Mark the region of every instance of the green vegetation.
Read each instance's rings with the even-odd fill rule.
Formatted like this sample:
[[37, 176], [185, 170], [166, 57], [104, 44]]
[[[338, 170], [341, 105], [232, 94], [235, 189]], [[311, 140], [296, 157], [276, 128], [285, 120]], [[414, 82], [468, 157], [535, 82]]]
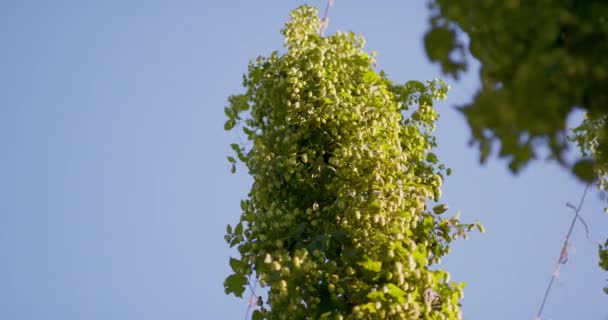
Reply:
[[246, 145], [232, 144], [236, 157], [228, 157], [235, 171], [237, 160], [245, 164], [254, 180], [249, 196], [241, 202], [242, 214], [239, 224], [227, 227], [226, 242], [237, 247], [241, 257], [229, 259], [233, 272], [224, 282], [226, 292], [240, 297], [254, 281], [269, 289], [267, 301], [259, 296], [252, 319], [461, 319], [460, 304], [464, 283], [451, 282], [449, 273], [434, 266], [450, 250], [450, 242], [476, 227], [483, 231], [481, 224], [462, 224], [457, 216], [444, 218], [447, 206], [439, 203], [442, 181], [449, 172], [431, 151], [436, 145], [432, 132], [437, 115], [433, 108], [433, 100], [446, 98], [447, 86], [441, 81], [393, 83], [384, 74], [373, 71], [374, 57], [363, 50], [364, 39], [351, 33], [340, 33], [326, 37], [318, 35], [321, 23], [314, 8], [303, 6], [292, 12], [291, 19], [283, 30], [287, 51], [281, 55], [276, 52], [252, 62], [243, 83], [247, 93], [230, 97], [225, 130], [241, 129], [249, 140]]
[[[563, 154], [566, 149], [569, 132], [566, 121], [571, 112], [577, 108], [586, 111], [589, 123], [596, 123], [608, 115], [608, 13], [608, 1], [545, 0], [539, 1], [508, 0], [504, 1], [473, 1], [431, 0], [429, 4], [432, 10], [431, 27], [425, 38], [427, 52], [430, 59], [440, 63], [444, 72], [456, 77], [467, 69], [465, 42], [459, 34], [463, 31], [469, 38], [469, 51], [481, 64], [481, 87], [471, 103], [460, 107], [471, 128], [473, 141], [479, 145], [482, 161], [486, 159], [495, 145], [500, 145], [499, 155], [508, 158], [510, 168], [516, 171], [537, 155], [539, 148], [548, 147], [552, 158], [564, 164]], [[594, 180], [593, 165], [586, 158], [573, 166], [574, 174], [588, 182]], [[593, 154], [606, 154], [608, 146], [608, 128], [603, 126], [588, 139], [597, 139], [598, 143]], [[595, 162], [605, 161], [607, 157], [603, 156]]]
[[[479, 146], [482, 162], [490, 155], [493, 146], [500, 144], [499, 156], [510, 159], [509, 166], [514, 172], [536, 157], [539, 149], [546, 146], [551, 152], [549, 156], [566, 166], [563, 156], [569, 139], [576, 141], [582, 152], [582, 158], [572, 165], [572, 172], [588, 184], [599, 178], [599, 190], [608, 191], [608, 83], [608, 2], [601, 0], [578, 1], [574, 0], [552, 0], [530, 1], [511, 0], [499, 1], [476, 1], [430, 0], [429, 5], [432, 11], [431, 28], [425, 37], [426, 49], [429, 59], [440, 63], [444, 72], [457, 78], [468, 67], [463, 32], [468, 36], [470, 53], [481, 63], [481, 87], [471, 103], [460, 107], [472, 130], [472, 140]], [[584, 110], [587, 116], [572, 134], [567, 126], [567, 119], [574, 109]], [[600, 265], [608, 266], [608, 255], [604, 254], [600, 256]]]

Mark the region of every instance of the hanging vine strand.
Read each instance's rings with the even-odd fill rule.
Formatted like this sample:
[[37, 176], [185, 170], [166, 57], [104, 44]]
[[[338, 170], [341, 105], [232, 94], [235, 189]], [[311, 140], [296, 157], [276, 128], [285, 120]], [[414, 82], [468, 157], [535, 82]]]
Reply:
[[589, 187], [589, 185], [587, 185], [584, 190], [584, 192], [580, 200], [578, 207], [576, 207], [568, 203], [567, 206], [574, 210], [575, 214], [573, 218], [558, 257], [557, 262], [548, 285], [546, 289], [538, 312], [535, 318], [536, 320], [540, 320], [550, 291], [555, 280], [559, 277], [561, 265], [568, 263], [568, 253], [569, 241], [576, 222], [580, 220], [584, 224], [586, 231], [587, 237], [589, 240], [589, 231], [586, 224], [580, 215], [580, 212]]
[[334, 3], [335, 3], [334, 0], [328, 0], [326, 6], [324, 15], [321, 21], [321, 27], [319, 31], [319, 33], [322, 37], [324, 35], [324, 31], [326, 30], [328, 26], [330, 21], [329, 12], [330, 8], [333, 7]]

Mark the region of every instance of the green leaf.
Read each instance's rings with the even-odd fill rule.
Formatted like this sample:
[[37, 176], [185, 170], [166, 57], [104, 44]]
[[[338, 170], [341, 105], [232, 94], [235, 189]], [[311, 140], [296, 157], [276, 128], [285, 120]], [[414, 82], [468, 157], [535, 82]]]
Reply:
[[346, 231], [342, 230], [338, 230], [331, 233], [332, 237], [332, 238], [341, 243], [342, 244], [348, 244], [348, 234]]
[[243, 227], [242, 223], [238, 223], [235, 228], [235, 234], [237, 235], [241, 235], [243, 232]]
[[395, 298], [399, 303], [405, 301], [406, 292], [397, 286], [392, 283], [389, 283], [388, 286], [388, 294]]
[[448, 210], [448, 206], [444, 204], [440, 204], [433, 207], [433, 211], [434, 213], [439, 215], [447, 211]]
[[373, 291], [367, 294], [367, 298], [373, 301], [381, 301], [386, 299], [385, 296], [385, 294], [381, 291]]
[[243, 237], [241, 236], [235, 236], [231, 241], [229, 245], [231, 247], [233, 247], [238, 244], [242, 242], [243, 241]]
[[235, 273], [239, 273], [243, 270], [245, 265], [242, 261], [231, 257], [230, 260], [230, 265], [232, 269]]
[[442, 62], [443, 72], [450, 73], [456, 77], [456, 71], [465, 67], [453, 61], [450, 57], [455, 48], [455, 44], [456, 36], [454, 31], [445, 26], [440, 26], [438, 27], [434, 27], [431, 31], [427, 33], [424, 40], [425, 42], [425, 46], [428, 57], [433, 61], [438, 61]]
[[376, 303], [370, 302], [361, 306], [361, 309], [366, 311], [367, 312], [371, 314], [373, 314], [377, 313]]
[[573, 166], [572, 170], [575, 175], [586, 183], [590, 183], [594, 182], [597, 178], [594, 168], [594, 161], [589, 159], [584, 159], [579, 161]]
[[600, 258], [599, 265], [600, 267], [605, 270], [608, 271], [608, 239], [607, 239], [605, 244], [602, 248], [602, 245], [599, 245], [599, 260]]
[[226, 228], [226, 233], [228, 234], [232, 234], [232, 227], [229, 223]]
[[252, 320], [263, 320], [263, 316], [261, 312], [259, 311], [261, 310], [254, 310], [252, 314]]
[[228, 131], [232, 129], [236, 126], [236, 121], [232, 119], [229, 119], [229, 120], [225, 122], [224, 129], [224, 130]]
[[241, 150], [240, 146], [236, 143], [233, 143], [229, 145], [231, 146], [231, 147], [234, 151], [238, 153], [242, 151]]
[[362, 267], [370, 271], [376, 272], [380, 272], [382, 267], [382, 262], [380, 261], [376, 261], [369, 259], [365, 260], [367, 261], [361, 262], [359, 263]]
[[480, 233], [485, 233], [485, 228], [481, 223], [477, 222], [475, 224], [477, 228]]
[[232, 156], [227, 156], [227, 161], [228, 159], [229, 163], [233, 163], [232, 164], [236, 163], [236, 161], [234, 157]]
[[423, 266], [427, 265], [428, 263], [428, 258], [424, 253], [419, 250], [414, 250], [412, 253], [414, 260], [418, 265]]
[[236, 172], [236, 168], [235, 164], [232, 164], [231, 167], [230, 172], [234, 174]]
[[245, 290], [245, 286], [248, 281], [244, 275], [240, 274], [234, 274], [227, 277], [224, 282], [224, 287], [227, 294], [233, 293], [235, 296], [240, 298]]
[[372, 83], [376, 82], [380, 80], [380, 78], [376, 72], [372, 70], [368, 70], [364, 75], [363, 80], [367, 83]]

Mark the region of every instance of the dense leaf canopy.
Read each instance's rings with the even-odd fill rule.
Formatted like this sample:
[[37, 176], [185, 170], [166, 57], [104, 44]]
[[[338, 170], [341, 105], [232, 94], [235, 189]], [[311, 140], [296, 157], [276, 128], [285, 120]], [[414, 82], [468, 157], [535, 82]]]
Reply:
[[[608, 114], [608, 8], [608, 2], [603, 0], [590, 0], [586, 1], [562, 0], [521, 1], [517, 0], [491, 1], [429, 0], [432, 12], [431, 27], [425, 38], [427, 53], [431, 60], [440, 62], [443, 71], [456, 77], [467, 68], [465, 40], [459, 33], [464, 31], [469, 39], [469, 51], [481, 64], [481, 87], [470, 104], [461, 107], [471, 127], [473, 139], [480, 147], [482, 161], [490, 154], [492, 146], [500, 145], [500, 155], [510, 159], [510, 167], [515, 171], [537, 155], [540, 146], [549, 146], [552, 157], [563, 163], [562, 155], [567, 145], [567, 119], [573, 110], [579, 108], [587, 112], [588, 121], [596, 123]], [[596, 152], [606, 154], [608, 146], [608, 128], [604, 125], [593, 138], [599, 142]], [[576, 175], [588, 181], [593, 179], [592, 166], [584, 160], [573, 168]]]
[[[429, 58], [440, 63], [444, 72], [457, 78], [467, 67], [465, 42], [460, 33], [464, 32], [469, 38], [469, 51], [481, 64], [481, 86], [472, 103], [460, 107], [471, 127], [473, 139], [480, 147], [482, 161], [486, 159], [497, 141], [500, 145], [500, 156], [510, 158], [510, 168], [515, 171], [535, 157], [539, 146], [548, 146], [553, 158], [564, 164], [562, 157], [568, 138], [567, 118], [573, 110], [580, 108], [586, 112], [586, 117], [570, 138], [580, 146], [583, 157], [572, 166], [573, 173], [588, 183], [599, 177], [598, 188], [608, 192], [608, 2], [604, 0], [555, 0], [525, 1], [515, 0], [495, 1], [491, 0], [477, 1], [430, 0], [429, 4], [432, 11], [431, 28], [425, 37], [426, 49]], [[608, 241], [605, 247], [600, 247], [600, 265], [608, 271]]]
[[303, 6], [292, 12], [291, 19], [283, 30], [287, 50], [283, 55], [276, 52], [252, 62], [244, 79], [246, 93], [230, 97], [225, 128], [242, 130], [248, 141], [245, 145], [232, 144], [237, 156], [228, 158], [234, 165], [239, 160], [245, 164], [254, 180], [249, 196], [241, 202], [242, 214], [239, 224], [227, 227], [226, 241], [232, 246], [237, 246], [240, 256], [229, 261], [234, 272], [224, 283], [226, 291], [240, 297], [255, 282], [269, 289], [267, 299], [258, 298], [258, 308], [252, 313], [255, 319], [459, 319], [463, 285], [452, 282], [448, 273], [434, 266], [449, 250], [451, 241], [478, 225], [460, 223], [458, 216], [442, 217], [448, 206], [439, 203], [444, 175], [449, 173], [430, 150], [436, 145], [432, 132], [437, 115], [432, 100], [445, 98], [447, 87], [442, 81], [412, 82], [401, 85], [393, 84], [384, 74], [373, 71], [374, 57], [363, 50], [364, 39], [351, 33], [339, 33], [326, 37], [318, 35], [321, 24], [315, 8]]

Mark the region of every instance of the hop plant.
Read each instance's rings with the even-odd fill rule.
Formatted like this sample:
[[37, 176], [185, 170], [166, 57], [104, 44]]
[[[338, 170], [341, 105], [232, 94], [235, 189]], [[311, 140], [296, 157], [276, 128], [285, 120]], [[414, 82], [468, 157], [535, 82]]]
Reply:
[[315, 7], [301, 6], [293, 11], [282, 33], [285, 38], [286, 52], [258, 58], [251, 63], [243, 82], [246, 93], [229, 97], [225, 130], [241, 129], [248, 140], [248, 146], [232, 144], [236, 157], [228, 156], [234, 172], [237, 159], [246, 165], [254, 180], [247, 199], [241, 202], [242, 213], [239, 224], [227, 227], [226, 242], [237, 247], [241, 257], [229, 259], [233, 273], [224, 282], [225, 292], [240, 297], [253, 279], [268, 290], [267, 300], [258, 297], [253, 319], [461, 319], [460, 306], [464, 284], [451, 282], [449, 273], [434, 266], [450, 250], [449, 243], [476, 225], [460, 223], [458, 217], [442, 217], [448, 206], [429, 203], [439, 201], [444, 174], [449, 173], [430, 150], [437, 145], [431, 133], [438, 116], [433, 107], [433, 100], [445, 98], [448, 88], [442, 81], [408, 82], [402, 85], [393, 84], [384, 73], [374, 71], [374, 57], [363, 50], [364, 39], [352, 33], [339, 33], [325, 37], [318, 35], [322, 25]]

